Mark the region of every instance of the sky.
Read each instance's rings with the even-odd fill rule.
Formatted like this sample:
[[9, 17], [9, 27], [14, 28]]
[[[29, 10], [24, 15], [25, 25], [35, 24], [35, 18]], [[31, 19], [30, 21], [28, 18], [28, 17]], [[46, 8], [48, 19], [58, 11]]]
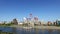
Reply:
[[39, 20], [42, 21], [40, 20], [45, 21], [55, 21], [56, 19], [60, 19], [60, 0], [0, 0], [0, 21], [11, 21], [15, 18], [17, 18], [18, 21], [23, 21], [23, 17], [29, 17], [29, 14], [32, 13], [33, 18], [34, 16], [38, 16]]

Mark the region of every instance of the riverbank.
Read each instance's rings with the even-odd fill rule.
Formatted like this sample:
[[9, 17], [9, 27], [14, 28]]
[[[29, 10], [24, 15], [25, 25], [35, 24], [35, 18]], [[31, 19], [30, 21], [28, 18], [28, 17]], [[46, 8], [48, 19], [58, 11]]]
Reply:
[[15, 33], [5, 32], [0, 32], [0, 34], [13, 34]]
[[[60, 29], [60, 27], [54, 26], [35, 26], [31, 28], [40, 29]], [[29, 27], [25, 26], [14, 25], [13, 25], [9, 27], [11, 27], [21, 28], [25, 28], [26, 27], [27, 30]]]
[[39, 29], [60, 29], [60, 27], [54, 26], [34, 26], [34, 28]]

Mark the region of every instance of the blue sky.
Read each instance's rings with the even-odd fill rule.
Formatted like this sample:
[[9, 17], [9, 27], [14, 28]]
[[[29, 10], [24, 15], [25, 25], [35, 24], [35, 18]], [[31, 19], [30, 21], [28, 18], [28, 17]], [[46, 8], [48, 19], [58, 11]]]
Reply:
[[58, 0], [0, 0], [0, 21], [10, 21], [15, 18], [19, 19], [18, 20], [18, 21], [22, 21], [23, 19], [23, 17], [28, 17], [30, 13], [32, 13], [34, 17], [35, 16], [38, 16], [39, 18], [39, 20], [49, 21], [53, 21], [57, 19], [60, 19], [60, 1]]

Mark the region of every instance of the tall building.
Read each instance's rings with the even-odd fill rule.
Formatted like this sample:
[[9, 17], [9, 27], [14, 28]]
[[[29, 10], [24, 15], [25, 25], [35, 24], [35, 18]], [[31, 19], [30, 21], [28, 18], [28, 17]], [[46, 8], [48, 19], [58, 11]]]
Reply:
[[36, 17], [38, 16], [34, 17], [34, 22], [37, 23], [38, 23], [38, 17]]
[[32, 13], [29, 14], [30, 18], [34, 17], [32, 15]]
[[27, 24], [27, 18], [25, 17], [23, 19], [25, 24], [26, 22]]
[[18, 24], [16, 17], [15, 19], [13, 19], [12, 23], [16, 25]]
[[55, 26], [58, 25], [57, 22], [53, 22], [54, 27]]
[[56, 22], [59, 26], [60, 24], [60, 20], [58, 20], [60, 19], [56, 20]]

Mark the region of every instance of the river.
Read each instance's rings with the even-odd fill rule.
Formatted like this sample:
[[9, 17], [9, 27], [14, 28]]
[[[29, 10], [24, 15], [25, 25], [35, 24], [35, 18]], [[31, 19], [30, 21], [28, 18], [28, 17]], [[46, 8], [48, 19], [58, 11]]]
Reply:
[[11, 32], [15, 34], [60, 34], [60, 30], [56, 29], [25, 29], [21, 28], [9, 27], [0, 27], [0, 33], [1, 31], [4, 32]]

